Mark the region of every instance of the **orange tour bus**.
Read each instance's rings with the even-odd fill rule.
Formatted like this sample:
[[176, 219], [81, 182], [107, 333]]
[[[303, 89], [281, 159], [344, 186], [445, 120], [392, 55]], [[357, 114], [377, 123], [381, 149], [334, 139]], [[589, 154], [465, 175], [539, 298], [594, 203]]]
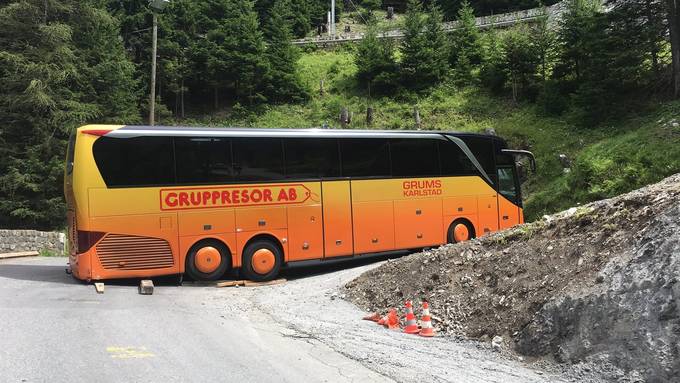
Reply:
[[259, 281], [274, 279], [282, 266], [295, 261], [329, 259], [397, 250], [417, 249], [470, 239], [524, 222], [515, 156], [524, 155], [534, 159], [530, 152], [508, 149], [505, 141], [497, 136], [433, 131], [389, 131], [317, 129], [260, 129], [87, 125], [76, 130], [69, 139], [64, 182], [69, 232], [69, 262], [72, 275], [86, 281], [119, 278], [145, 278], [164, 275], [187, 275], [196, 280], [217, 280], [234, 267], [246, 278]]

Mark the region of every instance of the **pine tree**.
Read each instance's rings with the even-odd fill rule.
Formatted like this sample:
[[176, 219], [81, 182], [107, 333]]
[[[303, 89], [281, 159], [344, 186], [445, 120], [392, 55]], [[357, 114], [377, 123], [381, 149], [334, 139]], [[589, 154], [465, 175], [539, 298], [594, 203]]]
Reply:
[[210, 14], [217, 16], [207, 24], [208, 28], [205, 44], [201, 48], [201, 55], [205, 61], [207, 71], [206, 76], [214, 91], [214, 106], [218, 109], [220, 92], [227, 89], [236, 101], [251, 104], [265, 100], [262, 91], [262, 80], [268, 69], [268, 63], [265, 58], [265, 47], [263, 35], [259, 28], [259, 24], [257, 15], [250, 0], [221, 0], [211, 3]]
[[556, 72], [556, 76], [565, 80], [573, 80], [578, 81], [583, 73], [583, 62], [586, 58], [588, 53], [586, 47], [590, 38], [600, 38], [603, 36], [594, 36], [590, 34], [595, 30], [596, 14], [600, 7], [598, 0], [568, 0], [567, 9], [562, 16], [559, 27], [558, 40], [560, 47], [560, 64], [555, 68]]
[[535, 82], [535, 78], [540, 59], [538, 51], [532, 39], [532, 35], [527, 26], [523, 25], [518, 25], [506, 32], [503, 36], [502, 45], [503, 59], [502, 63], [507, 72], [507, 76], [510, 81], [513, 101], [518, 101], [521, 95]]
[[534, 45], [537, 51], [540, 69], [539, 68], [542, 81], [545, 82], [548, 78], [549, 74], [554, 62], [556, 51], [556, 36], [548, 24], [548, 16], [547, 14], [538, 20], [538, 22], [531, 32]]
[[410, 89], [419, 90], [429, 87], [443, 80], [447, 74], [449, 68], [447, 64], [448, 44], [442, 26], [442, 16], [438, 7], [433, 7], [427, 15], [423, 12], [422, 6], [417, 0], [409, 0], [408, 8], [404, 23], [404, 38], [402, 46], [402, 59], [401, 66], [404, 85]]
[[642, 7], [632, 2], [617, 5], [607, 13], [597, 13], [592, 16], [591, 28], [582, 48], [585, 54], [580, 61], [581, 75], [573, 98], [582, 122], [586, 124], [594, 124], [625, 111], [635, 104], [646, 82], [649, 60], [649, 40], [645, 32], [646, 24], [640, 22]]
[[[170, 3], [169, 9], [161, 15], [161, 29], [158, 43], [159, 58], [159, 66], [158, 75], [166, 93], [165, 102], [174, 101], [173, 109], [176, 117], [185, 118], [186, 105], [190, 100], [189, 93], [197, 93], [196, 90], [205, 87], [195, 83], [198, 71], [193, 70], [194, 60], [194, 55], [197, 50], [197, 46], [202, 39], [198, 38], [199, 25], [198, 24], [200, 8], [196, 3], [187, 1], [175, 1]], [[163, 28], [167, 23], [167, 29]]]
[[358, 44], [355, 59], [355, 63], [358, 69], [356, 75], [361, 87], [366, 87], [372, 92], [382, 94], [394, 91], [398, 84], [398, 66], [396, 62], [394, 44], [391, 39], [379, 39], [375, 25], [370, 25], [364, 37]]
[[422, 61], [426, 59], [423, 54], [423, 47], [426, 43], [423, 32], [425, 25], [425, 16], [420, 2], [416, 0], [408, 0], [407, 11], [404, 20], [404, 37], [401, 49], [402, 58], [401, 63], [402, 78], [406, 87], [411, 88], [415, 88], [425, 84], [419, 83], [421, 79], [420, 66]]
[[132, 79], [132, 71], [117, 37], [117, 24], [92, 1], [53, 0], [48, 2], [40, 0], [25, 0], [0, 7], [0, 86], [3, 90], [0, 94], [0, 219], [0, 227], [51, 229], [63, 225], [65, 209], [61, 188], [66, 140], [70, 132], [82, 123], [102, 121], [117, 123], [135, 122], [139, 120], [134, 100], [135, 83]]
[[141, 95], [138, 91], [139, 85], [135, 78], [135, 67], [129, 59], [121, 41], [119, 37], [119, 23], [105, 9], [91, 6], [89, 1], [82, 1], [76, 6], [69, 22], [73, 27], [73, 43], [80, 75], [91, 81], [84, 81], [80, 83], [84, 99], [99, 106], [97, 121], [113, 123], [136, 123], [141, 122], [138, 105], [138, 100]]
[[457, 23], [457, 27], [451, 34], [451, 47], [449, 61], [454, 70], [455, 76], [458, 81], [462, 83], [469, 83], [472, 79], [472, 72], [473, 66], [477, 65], [481, 62], [482, 49], [479, 30], [476, 24], [474, 12], [467, 0], [464, 0], [458, 13]]
[[270, 100], [276, 102], [296, 102], [307, 98], [307, 93], [302, 84], [297, 68], [298, 50], [291, 43], [292, 36], [289, 23], [286, 19], [286, 13], [289, 9], [290, 0], [277, 0], [272, 8], [269, 20], [264, 29], [268, 44], [266, 51], [266, 58], [269, 63], [269, 69], [265, 77], [265, 93]]
[[480, 78], [482, 85], [486, 87], [496, 94], [500, 94], [504, 89], [507, 79], [507, 74], [504, 65], [503, 49], [502, 51], [500, 33], [496, 31], [490, 31], [482, 36], [482, 43], [484, 47], [483, 52], [482, 64], [480, 70]]
[[290, 25], [293, 35], [298, 38], [305, 37], [312, 28], [310, 16], [310, 7], [307, 0], [290, 0]]
[[421, 68], [426, 74], [429, 74], [429, 82], [432, 84], [443, 81], [448, 74], [449, 70], [449, 64], [450, 46], [442, 25], [443, 21], [443, 14], [438, 6], [432, 5], [427, 15], [424, 34], [425, 40], [428, 43], [423, 47], [425, 56], [430, 59], [423, 62]]
[[237, 99], [246, 99], [249, 104], [266, 100], [261, 93], [262, 87], [262, 79], [269, 69], [269, 64], [264, 57], [265, 47], [263, 35], [251, 0], [238, 0], [227, 20], [228, 37], [223, 48], [228, 52], [229, 73], [234, 81], [234, 88]]

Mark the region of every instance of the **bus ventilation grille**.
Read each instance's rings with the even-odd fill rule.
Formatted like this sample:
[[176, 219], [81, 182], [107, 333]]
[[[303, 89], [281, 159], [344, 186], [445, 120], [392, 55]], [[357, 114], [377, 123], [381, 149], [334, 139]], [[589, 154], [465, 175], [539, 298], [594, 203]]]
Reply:
[[174, 263], [171, 249], [169, 243], [163, 239], [146, 237], [116, 234], [108, 234], [105, 238], [96, 245], [97, 254], [104, 269], [137, 270], [155, 269], [172, 267]]

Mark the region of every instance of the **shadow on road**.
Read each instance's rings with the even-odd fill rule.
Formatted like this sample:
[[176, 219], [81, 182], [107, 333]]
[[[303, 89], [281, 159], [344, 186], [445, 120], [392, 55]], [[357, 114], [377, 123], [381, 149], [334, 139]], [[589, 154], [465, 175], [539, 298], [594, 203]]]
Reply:
[[[290, 264], [281, 270], [280, 277], [290, 280], [301, 279], [330, 273], [342, 270], [353, 268], [400, 257], [409, 253], [408, 252], [396, 252], [367, 255], [320, 261], [319, 260], [295, 262]], [[50, 265], [30, 263], [0, 263], [0, 278], [52, 283], [71, 284], [89, 284], [86, 282], [80, 281], [65, 272], [67, 265]], [[159, 277], [153, 277], [154, 284], [158, 286], [178, 286], [180, 276], [174, 275]], [[120, 279], [103, 281], [108, 285], [127, 286], [138, 286], [140, 278]], [[212, 286], [215, 282], [194, 282], [186, 278], [183, 286], [191, 287]], [[225, 275], [223, 279], [239, 279], [238, 270], [232, 270]]]
[[401, 251], [371, 255], [364, 255], [346, 258], [335, 259], [320, 261], [306, 261], [293, 263], [281, 271], [281, 277], [292, 280], [321, 275], [347, 269], [363, 266], [370, 264], [400, 257], [409, 254], [409, 252]]
[[65, 272], [67, 265], [51, 265], [29, 264], [4, 264], [0, 264], [0, 278], [6, 278], [10, 279], [32, 281], [52, 283], [71, 284], [80, 284], [80, 282]]

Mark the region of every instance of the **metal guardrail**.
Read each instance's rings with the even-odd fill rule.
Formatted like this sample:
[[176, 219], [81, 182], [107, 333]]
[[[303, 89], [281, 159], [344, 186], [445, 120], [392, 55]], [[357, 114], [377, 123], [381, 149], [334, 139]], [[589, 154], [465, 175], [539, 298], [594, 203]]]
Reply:
[[[547, 15], [550, 23], [555, 23], [564, 8], [562, 1], [551, 6], [501, 14], [497, 15], [477, 17], [476, 24], [480, 29], [499, 28], [509, 27], [516, 24], [534, 22]], [[334, 45], [359, 41], [364, 38], [364, 33], [343, 33], [335, 36], [335, 38], [325, 35], [312, 38], [305, 38], [292, 41], [293, 45], [303, 46], [313, 44], [320, 46]], [[399, 39], [404, 37], [404, 33], [400, 29], [395, 29], [378, 34], [378, 38], [388, 38]], [[443, 28], [447, 33], [458, 28], [457, 21], [453, 21], [443, 23]]]

